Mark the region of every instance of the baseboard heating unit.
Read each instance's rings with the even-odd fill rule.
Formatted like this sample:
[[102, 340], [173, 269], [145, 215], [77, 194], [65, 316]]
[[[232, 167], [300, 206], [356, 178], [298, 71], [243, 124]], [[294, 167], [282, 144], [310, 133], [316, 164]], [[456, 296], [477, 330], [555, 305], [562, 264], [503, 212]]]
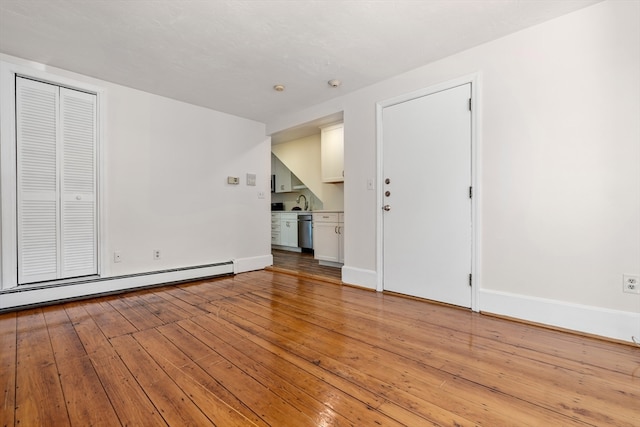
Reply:
[[22, 285], [8, 290], [0, 291], [0, 312], [29, 308], [42, 305], [117, 293], [129, 290], [191, 281], [234, 274], [234, 265], [232, 261], [219, 263], [149, 272], [105, 278], [87, 278], [71, 282], [45, 283], [30, 285]]

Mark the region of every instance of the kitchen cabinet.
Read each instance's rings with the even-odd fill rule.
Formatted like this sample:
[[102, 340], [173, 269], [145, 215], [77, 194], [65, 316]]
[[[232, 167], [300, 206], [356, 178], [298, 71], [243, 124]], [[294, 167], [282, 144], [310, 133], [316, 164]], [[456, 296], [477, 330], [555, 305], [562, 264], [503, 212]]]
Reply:
[[292, 174], [290, 170], [276, 157], [272, 153], [273, 161], [273, 168], [272, 172], [275, 176], [275, 193], [292, 192]]
[[271, 213], [271, 245], [280, 245], [281, 239], [281, 235], [280, 231], [281, 225], [281, 217], [279, 213]]
[[319, 260], [321, 265], [327, 265], [338, 266], [344, 263], [344, 221], [342, 212], [313, 212], [313, 236], [314, 258]]
[[323, 182], [344, 182], [344, 140], [343, 123], [333, 125], [321, 128], [321, 174]]
[[297, 213], [283, 212], [276, 213], [272, 211], [271, 216], [271, 245], [290, 247], [293, 248], [298, 248], [298, 234]]
[[294, 247], [298, 247], [298, 224], [297, 213], [281, 213], [280, 232], [280, 245], [285, 246]]

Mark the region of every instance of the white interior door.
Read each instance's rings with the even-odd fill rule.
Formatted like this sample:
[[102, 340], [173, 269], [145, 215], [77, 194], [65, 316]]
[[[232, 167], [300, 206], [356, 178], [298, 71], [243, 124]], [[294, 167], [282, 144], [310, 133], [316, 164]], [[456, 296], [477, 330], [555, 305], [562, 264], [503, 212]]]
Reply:
[[383, 288], [387, 290], [430, 299], [465, 307], [471, 307], [471, 289], [469, 281], [472, 259], [472, 222], [470, 193], [471, 179], [471, 114], [470, 109], [471, 83], [452, 88], [383, 108], [383, 201], [389, 210], [383, 211]]

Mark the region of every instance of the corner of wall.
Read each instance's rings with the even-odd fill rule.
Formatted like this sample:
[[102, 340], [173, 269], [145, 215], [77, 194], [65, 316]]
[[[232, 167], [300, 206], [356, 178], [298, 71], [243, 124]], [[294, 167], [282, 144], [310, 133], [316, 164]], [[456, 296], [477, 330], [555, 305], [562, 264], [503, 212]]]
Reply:
[[237, 274], [245, 272], [264, 269], [265, 267], [273, 265], [273, 257], [270, 253], [269, 255], [265, 255], [253, 257], [233, 259], [234, 270], [234, 274]]
[[342, 266], [342, 280], [344, 283], [358, 286], [373, 289], [371, 290], [376, 290], [377, 284], [377, 272], [373, 270], [369, 270], [346, 266]]

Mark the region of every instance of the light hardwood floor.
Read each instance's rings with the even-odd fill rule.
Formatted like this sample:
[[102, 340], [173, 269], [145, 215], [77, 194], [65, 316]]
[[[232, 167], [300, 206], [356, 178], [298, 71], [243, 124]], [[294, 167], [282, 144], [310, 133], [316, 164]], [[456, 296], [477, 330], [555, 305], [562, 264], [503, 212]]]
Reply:
[[314, 259], [313, 254], [309, 253], [303, 253], [272, 249], [273, 265], [275, 269], [287, 270], [295, 273], [299, 275], [304, 275], [311, 278], [321, 278], [334, 283], [341, 284], [341, 268], [320, 265], [318, 260]]
[[0, 381], [3, 389], [0, 426], [130, 425], [217, 426], [630, 426], [640, 426], [640, 350], [633, 347], [520, 324], [436, 304], [268, 271], [262, 271], [182, 285], [163, 287], [0, 315]]

